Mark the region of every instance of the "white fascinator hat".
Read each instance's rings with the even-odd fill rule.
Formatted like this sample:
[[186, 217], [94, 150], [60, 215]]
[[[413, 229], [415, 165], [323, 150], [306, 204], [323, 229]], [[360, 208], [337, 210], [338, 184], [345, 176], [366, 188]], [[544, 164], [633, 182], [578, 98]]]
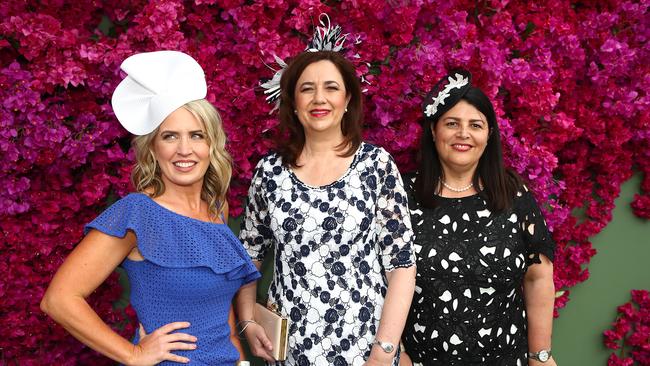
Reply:
[[117, 118], [124, 128], [134, 135], [145, 135], [155, 130], [169, 114], [188, 102], [204, 98], [207, 94], [207, 87], [204, 71], [195, 59], [185, 53], [176, 51], [156, 51], [133, 55], [124, 60], [120, 67], [127, 75], [120, 83], [115, 90], [112, 97], [112, 107]]

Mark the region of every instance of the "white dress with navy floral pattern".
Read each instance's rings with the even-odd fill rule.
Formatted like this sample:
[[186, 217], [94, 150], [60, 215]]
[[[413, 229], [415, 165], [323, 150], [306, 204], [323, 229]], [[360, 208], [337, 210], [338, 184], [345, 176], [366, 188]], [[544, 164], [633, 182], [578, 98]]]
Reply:
[[385, 272], [396, 268], [413, 266], [415, 262], [412, 246], [412, 232], [405, 193], [400, 175], [392, 158], [384, 149], [363, 142], [357, 151], [349, 168], [341, 178], [326, 186], [314, 187], [301, 182], [276, 154], [270, 154], [258, 163], [251, 184], [246, 212], [239, 236], [253, 260], [262, 260], [271, 246], [275, 246], [275, 275], [269, 291], [269, 300], [280, 305], [282, 313], [290, 318], [289, 354], [285, 365], [362, 365], [369, 356], [379, 323], [387, 286]]

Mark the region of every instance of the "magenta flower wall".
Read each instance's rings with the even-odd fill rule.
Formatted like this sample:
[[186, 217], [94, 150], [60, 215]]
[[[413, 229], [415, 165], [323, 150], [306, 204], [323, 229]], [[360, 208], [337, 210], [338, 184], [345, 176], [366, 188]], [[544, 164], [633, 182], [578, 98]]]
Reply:
[[[556, 301], [557, 310], [567, 303], [571, 287], [589, 278], [587, 264], [595, 252], [589, 240], [608, 223], [621, 185], [637, 169], [645, 177], [632, 206], [638, 216], [650, 219], [650, 48], [646, 45], [650, 34], [649, 0], [625, 1], [546, 1], [544, 6], [504, 0], [478, 1], [368, 0], [322, 1], [244, 0], [166, 1], [50, 1], [30, 2], [11, 0], [0, 2], [0, 185], [0, 226], [2, 230], [0, 270], [0, 324], [5, 325], [0, 338], [0, 361], [24, 365], [110, 363], [80, 345], [41, 313], [37, 305], [54, 271], [81, 237], [83, 225], [115, 199], [130, 191], [128, 177], [133, 154], [128, 151], [129, 137], [116, 121], [109, 104], [112, 91], [120, 80], [119, 63], [132, 53], [164, 49], [182, 50], [194, 56], [207, 72], [209, 97], [224, 117], [235, 174], [230, 196], [231, 212], [238, 215], [255, 162], [272, 146], [269, 137], [278, 122], [257, 87], [260, 78], [273, 76], [264, 63], [272, 64], [274, 54], [286, 59], [302, 50], [320, 12], [325, 12], [359, 43], [350, 47], [361, 56], [354, 62], [368, 81], [366, 94], [366, 139], [390, 150], [403, 172], [413, 169], [418, 140], [421, 101], [428, 88], [450, 67], [463, 66], [471, 70], [475, 81], [494, 101], [502, 133], [507, 163], [527, 179], [547, 212], [547, 220], [557, 241], [555, 284], [564, 293]], [[110, 306], [122, 291], [113, 277], [90, 298], [100, 315], [114, 326], [126, 321], [125, 335], [133, 332], [132, 316]]]

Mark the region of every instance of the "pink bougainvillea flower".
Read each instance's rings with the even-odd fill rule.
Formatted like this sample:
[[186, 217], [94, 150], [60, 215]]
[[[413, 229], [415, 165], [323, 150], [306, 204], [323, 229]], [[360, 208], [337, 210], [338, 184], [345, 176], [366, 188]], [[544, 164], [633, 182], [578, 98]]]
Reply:
[[[403, 173], [415, 169], [421, 126], [421, 101], [433, 84], [450, 68], [463, 67], [472, 71], [474, 81], [492, 100], [500, 127], [505, 163], [525, 179], [540, 204], [557, 243], [554, 279], [558, 293], [554, 315], [569, 301], [570, 288], [589, 278], [588, 263], [596, 253], [589, 240], [608, 224], [621, 186], [636, 170], [643, 178], [631, 207], [639, 218], [650, 219], [650, 64], [648, 0], [625, 0], [614, 2], [582, 2], [578, 8], [563, 0], [534, 3], [509, 1], [474, 2], [462, 0], [440, 2], [391, 0], [337, 1], [303, 0], [244, 0], [71, 2], [62, 7], [59, 1], [38, 3], [10, 0], [0, 4], [0, 186], [0, 248], [4, 260], [0, 261], [0, 323], [13, 325], [0, 340], [3, 361], [24, 365], [61, 364], [112, 364], [109, 360], [89, 350], [39, 312], [38, 302], [53, 273], [82, 236], [82, 227], [109, 204], [132, 190], [129, 179], [133, 157], [128, 134], [116, 123], [109, 97], [121, 79], [119, 64], [133, 53], [164, 49], [181, 50], [194, 56], [204, 68], [209, 87], [208, 97], [223, 117], [234, 173], [228, 197], [232, 216], [240, 215], [255, 163], [273, 147], [278, 116], [271, 114], [258, 85], [261, 79], [269, 77], [274, 54], [286, 60], [301, 51], [323, 11], [350, 36], [347, 54], [364, 81], [364, 138], [389, 150]], [[633, 305], [622, 305], [618, 318], [604, 335], [607, 347], [632, 350], [627, 355], [611, 355], [609, 365], [649, 364], [648, 327], [648, 292], [640, 289], [632, 293]], [[132, 308], [116, 309], [112, 305], [122, 292], [113, 275], [89, 300], [102, 318], [128, 338], [134, 333], [135, 317]]]

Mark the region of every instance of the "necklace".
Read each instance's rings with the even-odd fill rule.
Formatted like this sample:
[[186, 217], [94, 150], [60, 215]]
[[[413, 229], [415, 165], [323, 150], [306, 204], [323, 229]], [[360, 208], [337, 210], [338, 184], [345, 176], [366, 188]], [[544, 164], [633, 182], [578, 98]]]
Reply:
[[472, 188], [473, 187], [473, 183], [471, 183], [468, 185], [464, 187], [460, 188], [455, 188], [447, 184], [445, 181], [441, 180], [440, 180], [443, 186], [448, 189], [454, 192], [463, 192], [468, 190]]

